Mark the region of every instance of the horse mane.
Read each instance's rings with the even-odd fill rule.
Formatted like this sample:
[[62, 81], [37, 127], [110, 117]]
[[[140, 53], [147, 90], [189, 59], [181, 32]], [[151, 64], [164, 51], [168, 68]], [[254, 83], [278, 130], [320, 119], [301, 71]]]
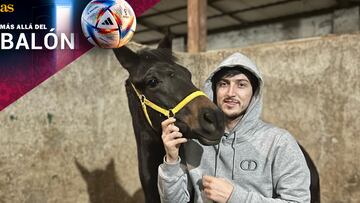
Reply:
[[171, 50], [171, 49], [162, 48], [154, 49], [145, 48], [145, 49], [139, 51], [138, 54], [142, 60], [146, 61], [151, 64], [153, 63], [160, 62], [165, 62], [171, 64], [175, 64], [178, 60], [173, 54], [173, 53]]

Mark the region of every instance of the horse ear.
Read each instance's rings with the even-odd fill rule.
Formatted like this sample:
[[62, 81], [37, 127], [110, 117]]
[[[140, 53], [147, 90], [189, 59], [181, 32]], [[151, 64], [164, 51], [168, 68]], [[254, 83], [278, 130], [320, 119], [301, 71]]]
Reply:
[[173, 35], [170, 30], [169, 28], [168, 28], [164, 37], [159, 43], [157, 48], [159, 49], [163, 48], [172, 50], [172, 43]]
[[136, 69], [138, 65], [140, 60], [138, 54], [134, 52], [130, 49], [125, 46], [119, 48], [113, 49], [113, 51], [116, 57], [122, 66], [128, 71], [130, 75], [134, 75]]
[[106, 171], [115, 171], [115, 166], [114, 159], [112, 158], [109, 163], [108, 163], [106, 167]]
[[84, 179], [86, 179], [90, 176], [90, 172], [78, 162], [78, 161], [75, 157], [75, 164], [80, 172]]

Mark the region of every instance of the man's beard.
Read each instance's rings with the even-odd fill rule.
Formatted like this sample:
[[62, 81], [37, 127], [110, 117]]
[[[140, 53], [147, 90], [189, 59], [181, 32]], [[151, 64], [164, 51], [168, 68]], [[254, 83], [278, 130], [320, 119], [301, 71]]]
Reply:
[[240, 117], [242, 118], [246, 112], [247, 109], [244, 110], [239, 113], [236, 113], [228, 115], [225, 114], [227, 119], [230, 120], [234, 120]]

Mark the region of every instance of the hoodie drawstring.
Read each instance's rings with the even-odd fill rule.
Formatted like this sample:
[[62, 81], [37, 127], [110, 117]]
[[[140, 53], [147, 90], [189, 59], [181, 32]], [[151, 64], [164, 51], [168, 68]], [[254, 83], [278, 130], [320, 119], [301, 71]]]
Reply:
[[223, 140], [224, 136], [222, 136], [218, 145], [217, 153], [216, 156], [215, 165], [215, 169], [214, 176], [217, 177], [218, 164], [220, 155], [220, 148], [222, 147], [220, 147]]
[[236, 142], [236, 130], [234, 133], [234, 139], [232, 143], [232, 147], [234, 155], [233, 156], [232, 171], [232, 180], [234, 180], [234, 173], [235, 165], [236, 155], [236, 151], [234, 145]]
[[[234, 133], [234, 138], [232, 144], [233, 153], [234, 155], [233, 154], [232, 167], [232, 180], [234, 180], [235, 172], [234, 173], [235, 167], [236, 153], [235, 146], [234, 146], [236, 142], [236, 130]], [[222, 137], [219, 144], [216, 146], [218, 146], [217, 151], [215, 162], [215, 169], [214, 176], [217, 177], [218, 165], [220, 157], [221, 148], [221, 144], [224, 138], [225, 137]]]

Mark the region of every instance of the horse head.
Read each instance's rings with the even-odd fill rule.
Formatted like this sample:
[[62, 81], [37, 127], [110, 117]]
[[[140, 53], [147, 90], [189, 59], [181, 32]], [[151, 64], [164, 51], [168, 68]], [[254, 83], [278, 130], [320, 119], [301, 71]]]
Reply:
[[[191, 73], [184, 67], [175, 62], [177, 60], [173, 55], [171, 49], [171, 39], [167, 35], [160, 43], [156, 49], [145, 49], [141, 50], [137, 53], [125, 46], [113, 50], [119, 62], [129, 73], [129, 80], [140, 100], [146, 100], [160, 108], [167, 111], [169, 115], [156, 110], [148, 106], [142, 107], [149, 123], [155, 131], [161, 134], [161, 122], [171, 115], [177, 119], [175, 124], [179, 127], [184, 136], [189, 139], [198, 139], [203, 145], [213, 145], [218, 143], [224, 131], [224, 116], [220, 109], [197, 88], [191, 80]], [[177, 113], [172, 111], [177, 108]], [[185, 100], [185, 105], [181, 105]]]

